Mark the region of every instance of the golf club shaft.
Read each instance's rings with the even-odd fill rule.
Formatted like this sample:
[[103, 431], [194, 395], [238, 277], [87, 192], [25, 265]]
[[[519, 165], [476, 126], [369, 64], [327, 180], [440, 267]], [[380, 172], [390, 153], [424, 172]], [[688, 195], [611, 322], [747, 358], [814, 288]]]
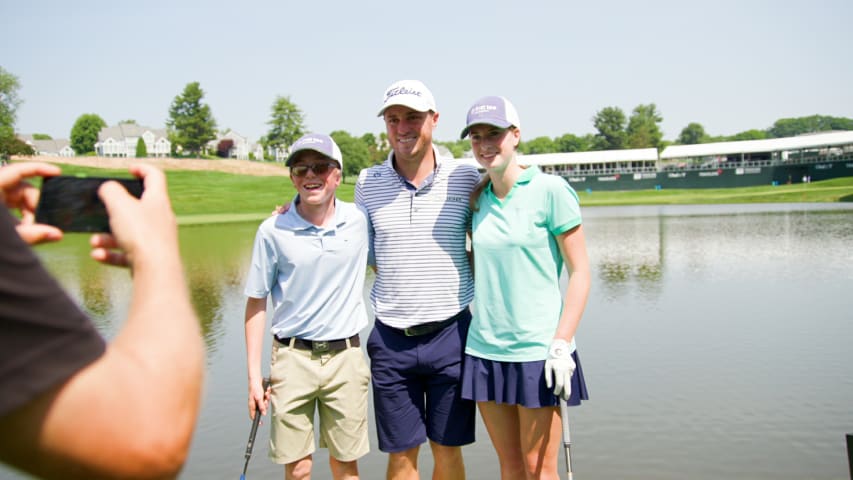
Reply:
[[567, 402], [560, 398], [558, 398], [560, 406], [563, 431], [563, 442], [567, 467], [568, 480], [572, 480], [573, 478], [571, 455], [571, 439], [569, 426]]

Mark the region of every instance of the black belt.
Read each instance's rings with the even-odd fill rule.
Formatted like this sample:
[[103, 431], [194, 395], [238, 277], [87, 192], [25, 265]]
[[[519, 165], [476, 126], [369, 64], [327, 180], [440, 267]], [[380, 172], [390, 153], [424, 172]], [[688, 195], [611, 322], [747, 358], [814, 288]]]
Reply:
[[277, 336], [275, 337], [277, 341], [285, 345], [291, 346], [296, 349], [309, 350], [315, 353], [323, 353], [340, 351], [352, 347], [360, 347], [360, 342], [359, 335], [356, 334], [351, 337], [344, 339], [320, 341], [316, 340], [315, 341], [289, 337], [281, 338]]
[[390, 327], [406, 336], [420, 336], [430, 334], [441, 330], [467, 315], [469, 315], [469, 310], [466, 308], [455, 315], [445, 320], [425, 323], [401, 329]]

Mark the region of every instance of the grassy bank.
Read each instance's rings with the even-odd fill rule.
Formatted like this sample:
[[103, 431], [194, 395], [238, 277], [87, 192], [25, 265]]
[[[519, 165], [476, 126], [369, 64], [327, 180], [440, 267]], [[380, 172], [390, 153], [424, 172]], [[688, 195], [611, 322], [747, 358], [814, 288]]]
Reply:
[[[267, 217], [275, 206], [291, 199], [296, 194], [288, 177], [266, 177], [240, 175], [211, 171], [172, 171], [167, 171], [169, 190], [174, 209], [182, 225], [242, 221], [256, 221]], [[782, 203], [809, 203], [848, 202], [853, 201], [853, 177], [803, 184], [722, 189], [683, 189], [612, 192], [595, 191], [591, 193], [579, 191], [582, 206], [649, 205], [662, 204]], [[64, 174], [113, 175], [127, 176], [127, 170], [109, 170], [67, 165], [61, 165]], [[339, 197], [351, 202], [354, 195], [354, 184], [346, 183], [339, 188]]]
[[772, 203], [818, 203], [853, 202], [853, 177], [843, 178], [805, 184], [748, 187], [719, 189], [680, 189], [609, 192], [592, 192], [578, 191], [582, 205], [597, 206], [620, 205], [696, 204]]

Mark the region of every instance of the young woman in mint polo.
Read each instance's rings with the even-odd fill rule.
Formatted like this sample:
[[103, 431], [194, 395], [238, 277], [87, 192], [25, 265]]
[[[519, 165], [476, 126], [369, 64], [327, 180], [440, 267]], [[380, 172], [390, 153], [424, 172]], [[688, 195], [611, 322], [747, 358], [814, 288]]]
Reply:
[[[503, 479], [532, 478], [558, 478], [558, 460], [561, 438], [560, 400], [576, 406], [588, 397], [574, 339], [589, 293], [591, 277], [577, 195], [564, 179], [543, 173], [536, 167], [523, 168], [518, 162], [516, 152], [520, 139], [520, 123], [514, 107], [504, 97], [483, 97], [470, 108], [462, 137], [470, 136], [474, 157], [488, 174], [472, 195], [475, 296], [472, 321], [467, 338], [462, 385], [462, 396], [476, 401], [498, 456]], [[570, 275], [566, 293], [561, 291], [558, 280], [565, 264]]]

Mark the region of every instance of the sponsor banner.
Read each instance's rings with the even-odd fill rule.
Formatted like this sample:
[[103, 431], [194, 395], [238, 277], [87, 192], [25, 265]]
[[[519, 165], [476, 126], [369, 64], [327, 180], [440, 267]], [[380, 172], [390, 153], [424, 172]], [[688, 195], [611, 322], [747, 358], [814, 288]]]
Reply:
[[742, 168], [743, 167], [735, 169], [735, 174], [737, 175], [752, 174], [757, 174], [761, 173], [761, 168], [759, 167], [752, 167]]
[[586, 181], [586, 177], [568, 177], [568, 181], [570, 182], [577, 183], [585, 182]]
[[619, 180], [621, 176], [617, 175], [612, 175], [614, 176], [606, 176], [598, 177], [598, 181], [605, 182], [614, 182]]
[[667, 177], [670, 178], [684, 178], [686, 177], [686, 173], [684, 172], [670, 172], [672, 173], [668, 173]]
[[815, 169], [820, 170], [828, 170], [832, 169], [833, 165], [834, 164], [828, 163], [830, 164], [817, 164], [815, 165]]
[[699, 176], [702, 177], [717, 177], [721, 175], [722, 171], [723, 170], [717, 170], [715, 171], [711, 171], [699, 172]]
[[658, 177], [655, 173], [636, 173], [632, 176], [634, 180], [655, 179]]

